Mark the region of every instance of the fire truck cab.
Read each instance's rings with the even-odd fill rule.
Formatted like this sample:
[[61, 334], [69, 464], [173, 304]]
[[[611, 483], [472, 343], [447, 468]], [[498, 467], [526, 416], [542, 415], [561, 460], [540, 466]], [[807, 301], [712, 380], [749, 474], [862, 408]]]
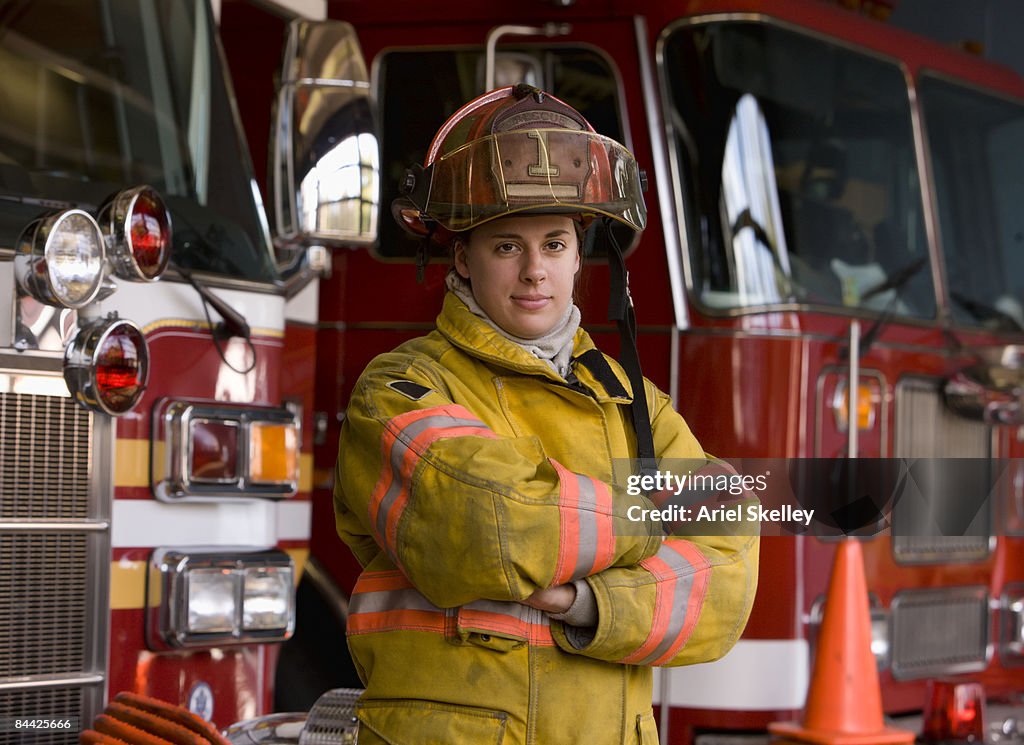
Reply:
[[[328, 13], [354, 24], [369, 67], [380, 142], [382, 205], [386, 212], [407, 166], [421, 162], [434, 131], [458, 106], [490, 87], [526, 81], [550, 91], [580, 110], [599, 131], [625, 143], [648, 173], [648, 228], [627, 256], [645, 374], [668, 391], [707, 451], [726, 458], [975, 459], [985, 473], [952, 498], [986, 502], [969, 531], [954, 537], [918, 536], [898, 530], [863, 541], [876, 657], [887, 714], [921, 713], [932, 678], [982, 682], [990, 701], [1014, 701], [1021, 688], [1022, 477], [1015, 461], [1024, 446], [1020, 400], [1024, 307], [1020, 254], [1024, 119], [1024, 80], [1008, 70], [821, 0], [674, 0], [670, 2], [531, 2], [508, 6], [455, 1], [440, 5], [401, 1], [328, 3]], [[804, 704], [834, 543], [811, 536], [764, 538], [760, 590], [746, 634], [726, 658], [715, 664], [663, 671], [656, 692], [663, 741], [717, 743], [764, 732], [768, 722], [796, 718]], [[415, 244], [386, 218], [370, 248], [335, 252], [320, 287], [316, 408], [326, 426], [316, 446], [311, 558], [322, 571], [316, 598], [345, 597], [359, 572], [334, 535], [330, 490], [338, 431], [350, 387], [371, 357], [431, 328], [442, 298], [446, 257], [434, 256], [422, 285], [416, 284]], [[608, 265], [594, 255], [584, 273], [583, 322], [612, 353], [618, 341], [605, 318]], [[235, 20], [251, 35], [268, 26], [237, 6]], [[261, 141], [257, 120], [244, 116], [251, 140]], [[983, 500], [997, 480], [1005, 498]], [[265, 108], [254, 93], [241, 110]], [[236, 46], [240, 66], [257, 63]]]

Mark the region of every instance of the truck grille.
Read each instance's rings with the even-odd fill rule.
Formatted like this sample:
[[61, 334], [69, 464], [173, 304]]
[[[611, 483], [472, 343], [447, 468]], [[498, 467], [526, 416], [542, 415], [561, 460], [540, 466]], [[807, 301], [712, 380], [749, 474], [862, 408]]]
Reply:
[[936, 590], [912, 590], [899, 593], [894, 599], [892, 605], [893, 658], [892, 667], [893, 677], [903, 680], [983, 670], [987, 661], [989, 617], [987, 589], [979, 586]]
[[[897, 384], [895, 407], [896, 416], [894, 454], [895, 458], [991, 458], [992, 433], [989, 426], [954, 415], [943, 403], [938, 380], [907, 379]], [[897, 504], [893, 515], [894, 525], [893, 550], [895, 559], [901, 563], [942, 563], [952, 561], [986, 560], [990, 550], [989, 535], [943, 536], [909, 535], [909, 530], [900, 528], [911, 522], [909, 515]], [[979, 518], [991, 525], [990, 504]]]
[[[4, 392], [0, 393], [0, 637], [0, 719], [6, 723], [16, 718], [73, 718], [84, 727], [103, 706], [107, 630], [106, 623], [109, 588], [109, 498], [104, 499], [95, 463], [100, 455], [109, 463], [110, 421], [94, 417], [67, 397]], [[16, 732], [0, 730], [0, 743], [74, 743], [79, 731], [35, 733]], [[106, 451], [97, 450], [97, 443], [106, 443]]]

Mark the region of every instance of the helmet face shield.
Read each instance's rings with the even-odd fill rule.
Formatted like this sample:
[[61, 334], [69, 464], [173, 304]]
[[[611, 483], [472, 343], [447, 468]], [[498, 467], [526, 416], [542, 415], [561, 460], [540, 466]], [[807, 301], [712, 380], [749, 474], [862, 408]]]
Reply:
[[515, 213], [537, 213], [606, 215], [638, 231], [646, 225], [646, 210], [642, 196], [639, 170], [631, 153], [612, 139], [591, 132], [562, 128], [513, 130], [478, 138], [436, 158], [428, 169], [430, 182], [426, 204], [416, 204], [419, 212], [453, 233], [468, 230], [486, 221]]

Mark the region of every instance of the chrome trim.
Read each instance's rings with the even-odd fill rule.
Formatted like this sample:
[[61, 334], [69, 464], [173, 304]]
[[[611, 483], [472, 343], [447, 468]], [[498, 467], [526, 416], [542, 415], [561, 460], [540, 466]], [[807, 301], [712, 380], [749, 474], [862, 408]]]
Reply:
[[[891, 666], [893, 678], [899, 681], [981, 671], [986, 668], [994, 652], [991, 637], [991, 616], [989, 598], [986, 586], [967, 586], [940, 589], [906, 590], [895, 594], [891, 604], [891, 643], [893, 651]], [[918, 629], [908, 629], [905, 637], [900, 623], [908, 623], [903, 607], [915, 605], [933, 609], [929, 616], [929, 621], [950, 624], [950, 613], [934, 612], [937, 608], [947, 607], [954, 603], [968, 603], [976, 601], [976, 610], [984, 616], [978, 620], [978, 630], [981, 635], [979, 653], [971, 659], [943, 661], [937, 658], [946, 650], [947, 639], [939, 638], [944, 631], [946, 637], [959, 636], [962, 629], [949, 626], [938, 630], [936, 634], [920, 634]], [[934, 643], [936, 660], [917, 664], [909, 663], [900, 659], [900, 653], [908, 651], [900, 640], [913, 638]]]
[[12, 352], [0, 350], [0, 373], [11, 373], [17, 375], [21, 375], [37, 373], [42, 377], [60, 377], [63, 369], [63, 355], [36, 351]]
[[[215, 402], [197, 402], [174, 399], [163, 399], [153, 406], [150, 456], [152, 490], [158, 500], [170, 502], [191, 501], [220, 501], [225, 498], [261, 497], [275, 499], [291, 497], [298, 492], [298, 479], [278, 483], [254, 482], [249, 479], [250, 426], [254, 423], [270, 423], [291, 424], [295, 427], [297, 439], [300, 433], [299, 424], [294, 413], [286, 408], [282, 408]], [[196, 419], [238, 423], [237, 454], [238, 474], [236, 480], [215, 482], [198, 480], [191, 477], [191, 421]]]
[[[822, 452], [823, 424], [831, 406], [826, 406], [824, 389], [829, 378], [834, 376], [837, 380], [833, 396], [833, 400], [843, 386], [847, 384], [848, 368], [836, 365], [827, 365], [820, 369], [815, 386], [814, 442], [812, 451], [815, 457], [828, 457]], [[892, 400], [884, 374], [877, 370], [861, 368], [857, 381], [862, 381], [866, 378], [877, 382], [879, 394], [879, 413], [875, 420], [880, 424], [879, 438], [880, 442], [879, 458], [888, 458], [889, 444], [889, 406]]]
[[[689, 328], [690, 322], [686, 301], [687, 289], [681, 257], [685, 254], [679, 237], [686, 234], [681, 224], [686, 219], [678, 198], [672, 200], [677, 191], [676, 183], [672, 178], [674, 170], [669, 161], [666, 135], [668, 124], [660, 113], [654, 69], [650, 53], [646, 20], [641, 16], [634, 16], [634, 29], [637, 43], [644, 102], [653, 159], [656, 190], [673, 302], [675, 325], [677, 329]], [[658, 123], [664, 122], [664, 130]], [[677, 379], [674, 374], [670, 380]]]
[[[73, 208], [49, 214], [32, 221], [24, 230], [19, 238], [14, 263], [15, 278], [18, 291], [42, 303], [63, 308], [80, 309], [92, 302], [99, 294], [105, 274], [106, 246], [102, 231], [94, 217], [83, 209]], [[89, 291], [82, 299], [72, 302], [60, 297], [52, 284], [48, 268], [50, 243], [54, 233], [61, 224], [72, 217], [84, 218], [88, 230], [93, 233], [98, 249], [98, 265]]]
[[[98, 221], [105, 234], [108, 260], [116, 276], [129, 281], [150, 282], [158, 281], [167, 267], [173, 247], [173, 228], [171, 215], [164, 202], [156, 190], [144, 185], [119, 192], [101, 207], [98, 214]], [[134, 253], [131, 224], [134, 209], [139, 199], [144, 194], [163, 210], [167, 229], [165, 246], [158, 269], [153, 276], [148, 276], [140, 267]]]
[[105, 680], [105, 676], [98, 674], [83, 674], [79, 675], [45, 676], [30, 676], [9, 682], [0, 681], [0, 691], [40, 689], [56, 688], [102, 684]]
[[937, 194], [930, 148], [927, 136], [927, 127], [924, 120], [917, 92], [917, 84], [909, 72], [905, 72], [910, 106], [911, 120], [923, 213], [923, 218], [928, 244], [934, 290], [936, 294], [938, 325], [949, 327], [952, 316], [946, 282], [945, 254], [942, 246], [941, 225], [938, 216]]
[[1006, 585], [998, 602], [999, 624], [999, 659], [1004, 666], [1019, 666], [1024, 665], [1024, 583], [1017, 582]]
[[[295, 566], [290, 556], [280, 549], [242, 548], [233, 551], [224, 547], [190, 548], [157, 548], [150, 557], [147, 575], [146, 637], [150, 648], [156, 650], [206, 648], [228, 645], [287, 640], [294, 632], [296, 603], [295, 590]], [[235, 588], [235, 614], [232, 632], [195, 633], [187, 631], [188, 597], [187, 575], [191, 569], [218, 568], [237, 577]], [[291, 574], [287, 627], [267, 630], [245, 630], [243, 626], [244, 596], [244, 575], [246, 571], [270, 568], [287, 569]]]
[[94, 521], [90, 520], [70, 521], [27, 521], [0, 521], [0, 531], [15, 532], [31, 532], [35, 533], [50, 532], [100, 532], [107, 531], [110, 527], [109, 521]]
[[[146, 390], [149, 370], [149, 355], [148, 344], [144, 335], [137, 325], [125, 319], [118, 319], [116, 312], [105, 317], [92, 319], [82, 324], [74, 338], [65, 350], [64, 365], [64, 379], [73, 399], [87, 409], [112, 416], [119, 416], [127, 413], [133, 409]], [[114, 409], [99, 391], [97, 376], [100, 354], [104, 344], [114, 333], [126, 328], [131, 336], [138, 356], [138, 386], [135, 392], [126, 399], [124, 408]]]
[[[335, 20], [315, 21], [295, 19], [288, 23], [280, 74], [272, 113], [271, 150], [268, 167], [275, 265], [287, 276], [302, 271], [306, 247], [313, 244], [344, 246], [368, 245], [378, 240], [380, 214], [380, 146], [373, 127], [363, 128], [362, 112], [372, 112], [368, 74], [355, 29], [347, 22]], [[316, 153], [314, 143], [326, 136], [329, 125], [331, 137], [339, 142], [352, 135], [373, 137], [376, 154], [370, 161], [364, 161], [362, 152], [356, 147], [356, 159], [345, 164], [359, 169], [360, 187], [353, 198], [360, 204], [353, 214], [343, 210], [337, 226], [321, 220], [321, 207], [338, 203], [333, 201], [320, 202], [319, 188], [314, 196], [305, 193], [300, 184], [305, 174], [316, 168], [310, 157]], [[373, 178], [373, 195], [363, 197], [364, 168], [368, 168]], [[349, 79], [323, 78], [336, 70], [347, 70]], [[371, 205], [370, 216], [364, 215], [363, 204]], [[338, 116], [347, 110], [348, 114], [343, 125]], [[300, 90], [312, 94], [300, 98]], [[308, 196], [314, 204], [305, 203]]]

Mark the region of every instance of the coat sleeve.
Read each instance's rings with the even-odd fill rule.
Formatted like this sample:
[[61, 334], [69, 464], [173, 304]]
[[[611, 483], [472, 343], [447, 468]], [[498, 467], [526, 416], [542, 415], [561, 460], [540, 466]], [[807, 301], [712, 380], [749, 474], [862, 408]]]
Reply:
[[379, 562], [382, 550], [428, 600], [439, 607], [452, 607], [480, 599], [520, 601], [539, 588], [560, 584], [615, 566], [631, 566], [658, 551], [661, 536], [654, 530], [640, 530], [626, 517], [629, 506], [651, 509], [653, 504], [643, 496], [612, 495], [613, 486], [571, 471], [546, 455], [537, 437], [500, 437], [470, 410], [451, 401], [441, 380], [433, 379], [428, 368], [372, 364], [356, 384], [341, 433], [335, 493], [336, 529], [364, 565]]
[[[586, 577], [598, 605], [598, 625], [583, 635], [559, 623], [552, 624], [556, 643], [566, 652], [624, 664], [669, 666], [705, 662], [720, 658], [732, 647], [744, 629], [753, 601], [758, 575], [759, 523], [744, 519], [747, 505], [758, 504], [755, 496], [747, 489], [730, 501], [739, 509], [740, 521], [715, 524], [709, 535], [695, 535], [708, 527], [695, 520], [664, 539], [655, 555], [646, 557], [633, 566], [615, 566]], [[669, 398], [653, 387], [649, 388], [656, 450], [661, 464], [672, 458], [693, 459], [695, 442], [680, 415], [672, 409]], [[714, 464], [713, 469], [725, 475], [732, 470], [726, 464]], [[688, 538], [678, 537], [684, 531]]]

